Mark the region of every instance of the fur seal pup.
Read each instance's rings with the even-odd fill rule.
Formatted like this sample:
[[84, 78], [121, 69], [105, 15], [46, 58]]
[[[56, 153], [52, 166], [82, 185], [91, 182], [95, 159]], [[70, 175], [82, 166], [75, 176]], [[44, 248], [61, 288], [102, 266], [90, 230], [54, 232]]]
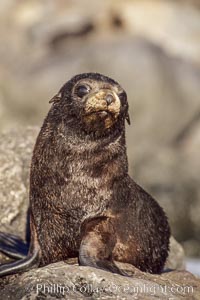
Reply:
[[168, 254], [170, 231], [166, 215], [156, 201], [129, 177], [125, 137], [125, 121], [129, 122], [127, 95], [121, 86], [115, 81], [103, 75], [95, 73], [87, 73], [75, 76], [62, 87], [57, 95], [51, 100], [52, 106], [44, 122], [37, 139], [33, 153], [30, 176], [30, 220], [31, 242], [27, 258], [8, 264], [0, 266], [0, 276], [10, 274], [74, 257], [78, 257], [79, 265], [95, 267], [123, 275], [126, 274], [117, 267], [114, 261], [129, 263], [146, 272], [155, 273], [161, 273]]

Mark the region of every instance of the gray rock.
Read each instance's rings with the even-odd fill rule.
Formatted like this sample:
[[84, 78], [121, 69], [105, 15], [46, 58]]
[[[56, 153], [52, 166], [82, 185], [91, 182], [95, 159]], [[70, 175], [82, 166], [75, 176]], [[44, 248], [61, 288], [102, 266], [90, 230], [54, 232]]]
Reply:
[[20, 236], [25, 240], [26, 217], [28, 206], [28, 195], [29, 175], [29, 171], [32, 153], [37, 133], [40, 129], [36, 128], [26, 128], [28, 129], [19, 128], [16, 130], [12, 130], [1, 135], [0, 140], [1, 140], [0, 147], [0, 212], [0, 231], [9, 232]]
[[169, 269], [184, 270], [186, 266], [185, 257], [184, 251], [182, 246], [171, 236], [170, 241], [170, 250], [169, 255], [167, 261], [165, 265], [165, 269], [167, 270]]
[[160, 275], [152, 275], [141, 272], [127, 264], [120, 264], [119, 266], [124, 268], [133, 277], [125, 277], [108, 272], [88, 267], [80, 267], [76, 265], [68, 265], [63, 262], [59, 262], [39, 269], [32, 270], [19, 276], [11, 276], [1, 281], [1, 298], [13, 300], [28, 299], [96, 299], [142, 299], [172, 299], [176, 300], [185, 299], [191, 299], [198, 300], [200, 297], [200, 280], [191, 274], [187, 272], [174, 271]]

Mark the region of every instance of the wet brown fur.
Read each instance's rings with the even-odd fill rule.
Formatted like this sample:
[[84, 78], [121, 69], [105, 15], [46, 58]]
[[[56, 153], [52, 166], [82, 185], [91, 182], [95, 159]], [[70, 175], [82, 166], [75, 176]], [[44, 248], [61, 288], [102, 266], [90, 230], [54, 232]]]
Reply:
[[[105, 76], [95, 73], [76, 75], [64, 85], [52, 101], [52, 106], [45, 120], [37, 139], [33, 154], [30, 178], [30, 204], [32, 231], [37, 235], [32, 241], [31, 252], [39, 244], [39, 266], [74, 257], [79, 257], [79, 263], [111, 271], [124, 275], [115, 265], [114, 260], [133, 264], [141, 270], [152, 273], [161, 273], [168, 254], [170, 230], [167, 219], [162, 209], [154, 199], [140, 187], [129, 177], [125, 137], [125, 119], [129, 121], [126, 94], [117, 82]], [[111, 91], [116, 98], [110, 107], [110, 113], [105, 113], [104, 109], [109, 111], [109, 105], [103, 104], [101, 112], [95, 113], [100, 107], [96, 104], [93, 108], [92, 121], [88, 114], [88, 106], [91, 113], [91, 96], [98, 95], [97, 100], [102, 94], [102, 90], [106, 91], [100, 101], [104, 101], [106, 93]], [[81, 100], [76, 94], [76, 87], [80, 82], [87, 84], [92, 88], [89, 94]]]

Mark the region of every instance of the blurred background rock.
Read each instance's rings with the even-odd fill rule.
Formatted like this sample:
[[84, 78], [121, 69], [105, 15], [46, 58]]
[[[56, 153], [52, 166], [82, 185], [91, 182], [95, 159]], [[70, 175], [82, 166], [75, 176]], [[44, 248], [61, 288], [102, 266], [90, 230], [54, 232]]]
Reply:
[[0, 7], [0, 132], [18, 126], [41, 125], [49, 107], [48, 101], [54, 96], [63, 83], [77, 73], [94, 71], [110, 76], [119, 81], [128, 93], [132, 125], [127, 129], [128, 151], [131, 176], [161, 203], [169, 217], [173, 235], [184, 247], [187, 256], [194, 257], [200, 256], [200, 79], [200, 1], [120, 0], [56, 0], [1, 0]]

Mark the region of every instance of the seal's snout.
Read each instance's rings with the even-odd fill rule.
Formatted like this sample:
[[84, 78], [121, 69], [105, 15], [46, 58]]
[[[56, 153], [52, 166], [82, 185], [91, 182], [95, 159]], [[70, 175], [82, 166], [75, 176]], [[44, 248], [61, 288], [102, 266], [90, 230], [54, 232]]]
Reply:
[[84, 120], [87, 125], [91, 129], [96, 130], [96, 127], [98, 127], [98, 131], [101, 127], [102, 129], [109, 128], [117, 121], [117, 119], [120, 113], [120, 109], [121, 103], [119, 98], [116, 92], [111, 90], [112, 89], [100, 89], [99, 91], [92, 93], [88, 94], [86, 98], [85, 105], [85, 116]]
[[111, 114], [115, 115], [116, 118], [119, 113], [120, 109], [120, 102], [119, 98], [115, 92], [108, 90], [103, 90], [103, 89], [93, 94], [88, 95], [86, 102], [85, 109], [85, 110], [87, 114], [103, 111], [105, 111]]
[[112, 94], [108, 93], [105, 98], [105, 99], [107, 103], [107, 105], [109, 105], [114, 102], [114, 98]]

